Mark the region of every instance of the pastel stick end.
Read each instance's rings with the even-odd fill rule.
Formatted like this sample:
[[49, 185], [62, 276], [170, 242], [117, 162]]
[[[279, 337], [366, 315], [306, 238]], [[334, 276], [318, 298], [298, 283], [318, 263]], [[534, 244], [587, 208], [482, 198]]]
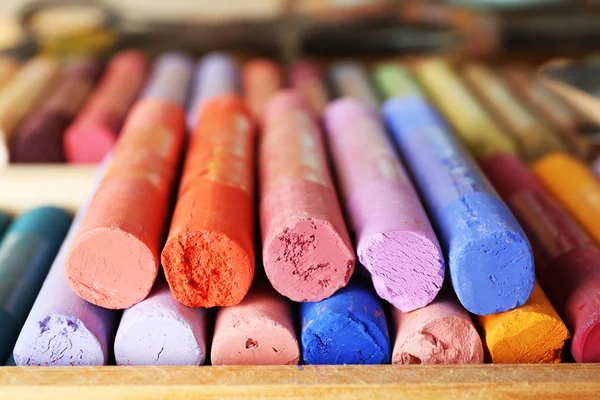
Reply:
[[80, 319], [58, 315], [51, 315], [31, 325], [34, 329], [22, 331], [13, 352], [15, 363], [19, 366], [101, 366], [106, 364], [108, 358], [107, 349]]
[[436, 242], [425, 236], [415, 232], [405, 231], [391, 231], [393, 232], [378, 233], [359, 243], [358, 248], [358, 255], [361, 262], [368, 269], [371, 274], [375, 289], [379, 296], [386, 300], [400, 310], [406, 312], [422, 307], [430, 303], [436, 297], [444, 281], [445, 269], [442, 253]]
[[342, 314], [336, 313], [322, 314], [320, 318], [303, 329], [302, 336], [302, 351], [304, 362], [308, 364], [376, 364], [388, 363], [390, 359], [389, 341], [385, 333], [380, 331], [374, 322], [352, 312]]
[[170, 313], [148, 313], [147, 317], [141, 316], [132, 323], [120, 326], [115, 341], [114, 349], [116, 365], [156, 366], [174, 366], [203, 365], [206, 354], [206, 347], [205, 338], [194, 334], [193, 327], [182, 318]]

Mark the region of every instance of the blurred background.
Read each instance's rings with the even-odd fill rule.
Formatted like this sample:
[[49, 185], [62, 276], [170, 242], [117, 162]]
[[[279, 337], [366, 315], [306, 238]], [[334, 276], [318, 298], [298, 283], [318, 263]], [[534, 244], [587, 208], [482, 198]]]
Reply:
[[224, 1], [202, 0], [47, 0], [39, 1], [17, 0], [1, 0], [0, 5], [0, 48], [4, 49], [22, 42], [27, 35], [19, 24], [25, 25], [38, 36], [53, 37], [90, 31], [94, 25], [104, 25], [107, 21], [107, 9], [111, 12], [111, 31], [116, 34], [121, 45], [151, 45], [158, 49], [175, 45], [190, 51], [202, 52], [222, 48], [253, 48], [259, 52], [274, 52], [281, 56], [302, 53], [328, 55], [332, 53], [391, 52], [396, 54], [429, 51], [470, 51], [476, 53], [488, 53], [493, 50], [512, 51], [566, 53], [588, 52], [600, 44], [600, 1], [554, 0], [472, 0], [418, 1], [396, 0], [230, 0]]

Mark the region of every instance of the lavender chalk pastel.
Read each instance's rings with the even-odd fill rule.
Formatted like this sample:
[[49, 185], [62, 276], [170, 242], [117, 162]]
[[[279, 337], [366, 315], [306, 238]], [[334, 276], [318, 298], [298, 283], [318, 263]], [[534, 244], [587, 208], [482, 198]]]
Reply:
[[152, 85], [147, 85], [142, 95], [143, 98], [150, 98], [167, 100], [182, 105], [186, 104], [187, 99], [188, 87], [187, 83], [191, 81], [194, 63], [192, 58], [188, 54], [177, 52], [168, 52], [162, 54], [156, 62], [155, 62], [148, 82], [152, 82]]
[[9, 227], [0, 247], [0, 363], [4, 363], [8, 358], [18, 335], [20, 329], [23, 324], [56, 254], [71, 222], [71, 215], [62, 209], [54, 207], [37, 207], [17, 217]]
[[355, 276], [346, 287], [337, 292], [330, 298], [317, 302], [311, 303], [307, 302], [300, 305], [301, 324], [301, 343], [304, 362], [308, 364], [375, 364], [390, 363], [390, 340], [386, 318], [382, 303], [375, 293], [370, 283], [363, 282], [359, 276]]
[[[20, 366], [38, 366], [103, 365], [107, 363], [109, 351], [117, 324], [118, 313], [113, 310], [104, 309], [89, 303], [77, 296], [71, 289], [66, 280], [64, 269], [65, 258], [87, 208], [86, 204], [78, 212], [43, 285], [19, 336], [13, 352], [16, 364]], [[95, 186], [99, 183], [107, 163], [106, 159], [99, 168]]]
[[193, 93], [189, 108], [188, 117], [188, 129], [190, 132], [195, 128], [199, 114], [203, 104], [208, 100], [217, 96], [227, 93], [235, 93], [239, 92], [239, 67], [235, 60], [225, 53], [219, 52], [215, 52], [205, 56], [199, 61], [195, 72]]
[[164, 277], [159, 277], [150, 295], [143, 301], [124, 311], [117, 332], [114, 345], [115, 358], [117, 365], [166, 365], [175, 366], [203, 364], [206, 356], [206, 310], [201, 308], [188, 308], [175, 300]]
[[410, 180], [390, 141], [377, 113], [367, 104], [352, 98], [343, 98], [330, 103], [324, 113], [324, 120], [337, 176], [347, 215], [356, 238], [358, 258], [369, 272], [378, 295], [402, 311], [407, 312], [427, 305], [436, 297], [444, 280], [444, 258], [437, 238], [417, 193]]
[[391, 98], [383, 104], [382, 113], [404, 159], [411, 170], [414, 178], [429, 209], [429, 213], [435, 224], [447, 257], [447, 262], [454, 290], [463, 306], [474, 314], [485, 315], [513, 309], [524, 304], [533, 290], [534, 278], [534, 267], [532, 251], [526, 236], [507, 206], [499, 198], [472, 160], [453, 137], [431, 106], [423, 98], [416, 96]]

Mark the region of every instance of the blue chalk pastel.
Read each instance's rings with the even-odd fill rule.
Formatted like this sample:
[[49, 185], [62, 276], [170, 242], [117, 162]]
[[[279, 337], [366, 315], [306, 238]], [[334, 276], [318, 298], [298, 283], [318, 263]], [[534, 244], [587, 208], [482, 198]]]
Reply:
[[14, 220], [7, 230], [6, 235], [0, 246], [0, 362], [4, 363], [8, 358], [22, 326], [27, 316], [71, 222], [71, 215], [62, 209], [52, 207], [39, 207], [27, 212]]
[[524, 304], [533, 290], [534, 278], [534, 265], [531, 247], [519, 224], [504, 202], [500, 199], [475, 163], [453, 136], [438, 114], [424, 99], [417, 96], [408, 96], [388, 99], [382, 107], [382, 114], [403, 158], [410, 170], [425, 201], [447, 255], [447, 261], [454, 290], [463, 306], [474, 314], [485, 315], [512, 309]]
[[390, 363], [390, 341], [387, 324], [382, 302], [378, 297], [368, 281], [363, 281], [361, 277], [355, 276], [348, 285], [329, 298], [315, 303], [301, 303], [300, 310], [302, 323], [301, 332], [301, 343], [304, 362], [308, 364], [375, 364]]

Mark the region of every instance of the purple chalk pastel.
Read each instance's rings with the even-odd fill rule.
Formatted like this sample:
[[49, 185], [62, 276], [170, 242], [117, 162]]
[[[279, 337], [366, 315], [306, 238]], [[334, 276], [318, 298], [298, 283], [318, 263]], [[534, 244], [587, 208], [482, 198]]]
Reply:
[[188, 54], [177, 52], [168, 52], [162, 54], [154, 64], [148, 82], [150, 82], [146, 87], [142, 95], [143, 98], [151, 98], [167, 100], [185, 106], [187, 100], [188, 84], [191, 80], [193, 72], [194, 61]]
[[124, 311], [117, 332], [114, 345], [115, 358], [117, 365], [161, 365], [170, 366], [199, 365], [203, 364], [206, 354], [206, 310], [201, 308], [191, 308], [183, 305], [175, 300], [164, 277], [159, 277], [150, 295], [143, 301]]
[[383, 126], [374, 110], [367, 104], [354, 99], [346, 98], [331, 103], [326, 109], [324, 117], [339, 184], [345, 201], [346, 211], [356, 237], [358, 258], [369, 272], [378, 295], [405, 313], [424, 306], [433, 300], [441, 288], [444, 278], [444, 262], [439, 243], [417, 194], [387, 136]]
[[[13, 353], [16, 364], [20, 366], [89, 366], [106, 365], [118, 319], [118, 312], [93, 305], [78, 297], [70, 288], [66, 280], [64, 269], [66, 256], [93, 195], [88, 200], [88, 202], [78, 212], [34, 304], [17, 340]], [[96, 178], [95, 187], [99, 184], [107, 164], [106, 158], [99, 168]]]
[[202, 106], [207, 100], [226, 93], [239, 93], [239, 68], [235, 60], [225, 53], [215, 52], [204, 56], [198, 63], [195, 74], [193, 93], [188, 113], [188, 131], [191, 132], [195, 127]]

